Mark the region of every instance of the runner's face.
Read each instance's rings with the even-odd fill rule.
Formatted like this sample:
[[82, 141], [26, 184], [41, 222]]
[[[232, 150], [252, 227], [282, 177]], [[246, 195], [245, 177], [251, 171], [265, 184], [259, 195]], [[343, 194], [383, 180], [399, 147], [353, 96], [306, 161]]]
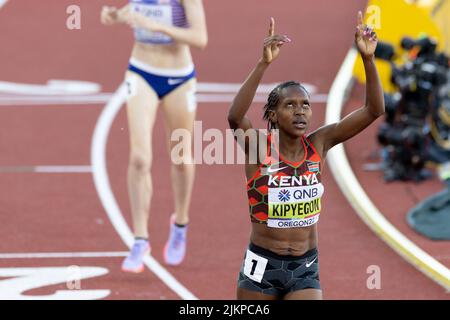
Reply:
[[279, 129], [292, 136], [301, 136], [305, 134], [308, 128], [312, 116], [312, 112], [307, 92], [298, 86], [290, 86], [282, 90], [280, 94], [280, 102], [276, 110], [276, 116]]

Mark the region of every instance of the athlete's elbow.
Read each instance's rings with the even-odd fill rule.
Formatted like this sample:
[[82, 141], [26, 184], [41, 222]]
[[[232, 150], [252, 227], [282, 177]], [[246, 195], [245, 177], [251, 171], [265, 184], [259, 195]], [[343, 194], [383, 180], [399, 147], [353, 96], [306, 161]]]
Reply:
[[240, 122], [237, 116], [231, 113], [229, 113], [227, 118], [229, 125], [229, 126], [231, 129], [235, 129], [238, 128]]
[[232, 127], [236, 126], [238, 122], [237, 123], [237, 118], [231, 114], [228, 114], [228, 115], [227, 119], [230, 127]]
[[379, 118], [380, 117], [385, 114], [385, 110], [384, 105], [377, 106], [373, 106], [375, 107], [369, 105], [367, 108], [367, 109], [372, 117], [375, 119]]
[[385, 114], [385, 109], [383, 108], [385, 107], [381, 108], [375, 110], [371, 112], [374, 117], [377, 118], [378, 118]]
[[383, 109], [376, 113], [377, 118], [383, 116], [385, 114], [385, 110], [383, 107]]
[[197, 48], [202, 50], [205, 49], [208, 43], [208, 39], [207, 35], [202, 35], [197, 39], [196, 46]]

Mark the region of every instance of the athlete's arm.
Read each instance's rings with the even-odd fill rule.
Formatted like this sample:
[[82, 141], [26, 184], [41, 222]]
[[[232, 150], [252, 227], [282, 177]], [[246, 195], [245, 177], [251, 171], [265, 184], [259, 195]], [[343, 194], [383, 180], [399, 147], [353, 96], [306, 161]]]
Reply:
[[[275, 23], [273, 17], [271, 20], [269, 30], [269, 36], [264, 41], [263, 53], [262, 57], [242, 85], [233, 101], [228, 114], [228, 120], [230, 128], [234, 130], [239, 129], [247, 130], [252, 129], [252, 125], [249, 119], [245, 116], [251, 105], [258, 86], [267, 68], [278, 56], [282, 45], [291, 41], [286, 36], [274, 35], [274, 31]], [[247, 153], [248, 149], [246, 144], [245, 149]]]
[[374, 54], [377, 43], [377, 38], [376, 33], [369, 28], [363, 25], [361, 11], [358, 14], [358, 24], [355, 36], [355, 44], [363, 61], [366, 78], [366, 96], [365, 105], [346, 116], [339, 122], [322, 127], [313, 132], [310, 136], [314, 144], [322, 148], [322, 156], [325, 156], [327, 151], [336, 145], [349, 139], [362, 131], [379, 117], [384, 114], [385, 110], [383, 91], [381, 83], [376, 67], [374, 59]]
[[154, 32], [161, 32], [171, 37], [176, 42], [185, 44], [202, 49], [206, 47], [208, 40], [206, 22], [202, 0], [184, 0], [183, 3], [187, 20], [189, 23], [189, 28], [184, 28], [161, 24], [137, 12], [130, 12], [127, 16], [127, 22], [134, 27], [138, 26]]
[[103, 6], [101, 13], [101, 20], [102, 24], [107, 25], [111, 25], [119, 23], [124, 23], [126, 14], [129, 12], [129, 4], [126, 5], [119, 9], [115, 7], [107, 6]]

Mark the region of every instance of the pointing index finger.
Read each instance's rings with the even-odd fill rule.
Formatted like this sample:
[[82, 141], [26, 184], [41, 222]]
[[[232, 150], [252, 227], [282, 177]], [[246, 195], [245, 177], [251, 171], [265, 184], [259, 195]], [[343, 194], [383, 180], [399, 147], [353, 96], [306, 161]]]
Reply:
[[271, 17], [270, 20], [269, 35], [269, 36], [273, 36], [274, 34], [275, 25], [275, 21], [273, 17]]
[[363, 19], [362, 12], [360, 11], [358, 11], [358, 16], [357, 20], [358, 26], [362, 26], [363, 24]]

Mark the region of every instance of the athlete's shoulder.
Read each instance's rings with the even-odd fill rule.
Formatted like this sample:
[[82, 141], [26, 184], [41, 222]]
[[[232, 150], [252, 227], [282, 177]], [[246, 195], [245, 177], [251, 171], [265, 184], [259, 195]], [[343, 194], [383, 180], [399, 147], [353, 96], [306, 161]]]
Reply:
[[321, 134], [320, 136], [319, 130], [315, 130], [315, 131], [305, 135], [305, 140], [308, 145], [312, 150], [320, 156], [320, 158], [323, 158], [323, 139], [321, 139]]

